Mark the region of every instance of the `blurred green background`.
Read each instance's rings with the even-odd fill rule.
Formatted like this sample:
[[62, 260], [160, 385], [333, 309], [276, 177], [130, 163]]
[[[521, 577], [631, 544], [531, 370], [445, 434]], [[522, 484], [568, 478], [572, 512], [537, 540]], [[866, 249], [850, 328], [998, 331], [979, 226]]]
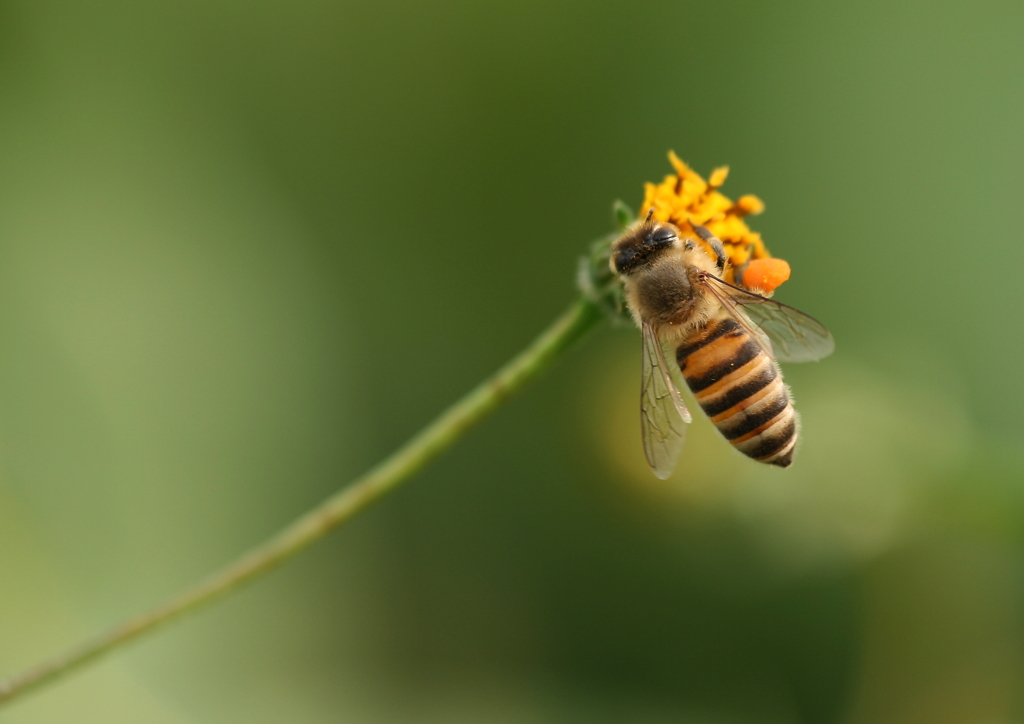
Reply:
[[662, 179], [670, 147], [702, 173], [730, 163], [726, 195], [759, 194], [768, 210], [751, 224], [795, 271], [777, 296], [829, 324], [839, 348], [826, 362], [785, 370], [803, 416], [804, 446], [792, 470], [765, 469], [735, 454], [704, 420], [696, 422], [674, 479], [661, 483], [645, 468], [638, 433], [639, 335], [627, 327], [600, 330], [414, 482], [273, 575], [198, 615], [0, 712], [0, 722], [367, 722], [995, 723], [1024, 721], [1024, 474], [1020, 448], [1022, 263], [1018, 210], [1024, 189], [1024, 5], [1016, 2], [522, 2], [91, 2], [0, 0], [0, 674], [10, 674], [196, 581], [372, 465], [517, 351], [572, 300], [576, 258], [611, 227], [611, 200], [640, 204], [643, 182]]

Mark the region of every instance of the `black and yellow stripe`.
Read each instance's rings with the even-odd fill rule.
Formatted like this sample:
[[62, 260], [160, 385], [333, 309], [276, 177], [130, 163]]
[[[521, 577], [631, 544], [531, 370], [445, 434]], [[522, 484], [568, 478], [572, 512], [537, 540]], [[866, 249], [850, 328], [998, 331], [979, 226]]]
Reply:
[[798, 435], [797, 416], [777, 365], [733, 318], [724, 315], [710, 321], [693, 336], [677, 348], [677, 360], [685, 380], [702, 408], [726, 439], [744, 454], [759, 461], [787, 468], [791, 463]]

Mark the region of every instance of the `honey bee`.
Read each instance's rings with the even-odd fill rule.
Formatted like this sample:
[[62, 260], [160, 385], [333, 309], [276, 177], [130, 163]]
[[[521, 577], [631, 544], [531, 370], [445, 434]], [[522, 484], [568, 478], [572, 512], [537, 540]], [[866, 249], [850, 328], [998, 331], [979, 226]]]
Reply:
[[671, 474], [683, 444], [686, 426], [692, 419], [669, 372], [663, 346], [674, 350], [677, 364], [696, 401], [726, 439], [741, 452], [757, 461], [785, 468], [791, 465], [799, 433], [799, 419], [777, 363], [819, 360], [834, 351], [834, 341], [826, 328], [813, 318], [793, 308], [723, 280], [728, 263], [722, 243], [703, 226], [692, 223], [693, 231], [714, 253], [670, 223], [650, 220], [654, 210], [627, 230], [613, 245], [610, 266], [623, 282], [625, 301], [642, 334], [641, 424], [644, 454], [655, 475], [663, 480]]

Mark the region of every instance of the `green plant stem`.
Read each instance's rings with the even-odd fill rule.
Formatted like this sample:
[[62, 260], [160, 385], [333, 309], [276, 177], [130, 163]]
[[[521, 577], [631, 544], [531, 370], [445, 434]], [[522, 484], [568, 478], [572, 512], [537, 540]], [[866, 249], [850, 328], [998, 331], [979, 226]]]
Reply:
[[271, 538], [204, 580], [149, 611], [132, 617], [87, 641], [0, 683], [0, 703], [7, 702], [103, 655], [162, 625], [235, 590], [243, 583], [269, 572], [394, 489], [420, 471], [528, 382], [542, 372], [572, 344], [598, 323], [604, 314], [595, 304], [582, 297], [523, 351], [494, 374], [445, 411], [404, 445], [358, 479], [303, 515]]

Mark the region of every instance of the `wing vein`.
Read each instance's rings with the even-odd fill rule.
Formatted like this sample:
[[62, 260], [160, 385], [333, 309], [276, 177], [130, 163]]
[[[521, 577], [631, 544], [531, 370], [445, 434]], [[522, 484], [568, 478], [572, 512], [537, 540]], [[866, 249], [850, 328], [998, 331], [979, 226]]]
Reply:
[[671, 377], [660, 341], [651, 326], [645, 323], [642, 327], [643, 346], [642, 352], [641, 417], [642, 440], [646, 459], [657, 477], [666, 479], [674, 468], [685, 437], [685, 424], [693, 419]]

